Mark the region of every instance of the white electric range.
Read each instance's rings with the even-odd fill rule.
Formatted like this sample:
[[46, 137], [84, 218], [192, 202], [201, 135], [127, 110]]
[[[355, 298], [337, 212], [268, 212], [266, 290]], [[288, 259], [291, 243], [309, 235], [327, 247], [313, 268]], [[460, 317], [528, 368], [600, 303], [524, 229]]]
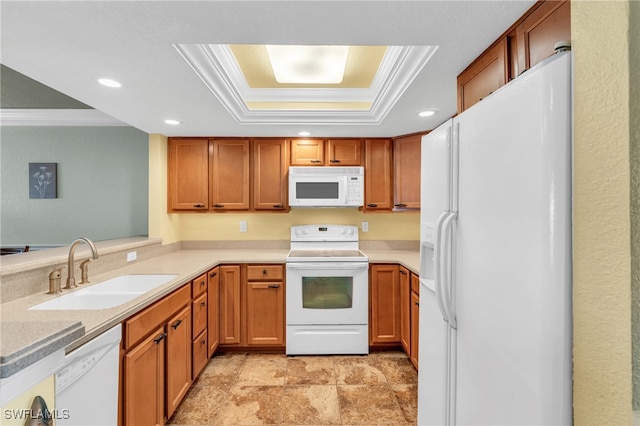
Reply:
[[308, 354], [368, 354], [368, 257], [359, 250], [358, 227], [350, 225], [302, 225], [291, 227], [291, 249], [286, 260], [286, 316], [287, 320], [286, 351], [287, 355]]

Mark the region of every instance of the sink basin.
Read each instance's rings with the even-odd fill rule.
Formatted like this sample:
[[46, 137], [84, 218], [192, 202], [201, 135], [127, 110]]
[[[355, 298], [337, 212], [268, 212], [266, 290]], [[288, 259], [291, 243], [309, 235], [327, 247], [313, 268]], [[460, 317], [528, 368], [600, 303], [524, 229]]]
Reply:
[[125, 275], [101, 282], [71, 293], [57, 297], [53, 299], [31, 307], [28, 310], [95, 310], [111, 308], [124, 304], [149, 291], [172, 280], [178, 276], [174, 274], [164, 274], [160, 275]]

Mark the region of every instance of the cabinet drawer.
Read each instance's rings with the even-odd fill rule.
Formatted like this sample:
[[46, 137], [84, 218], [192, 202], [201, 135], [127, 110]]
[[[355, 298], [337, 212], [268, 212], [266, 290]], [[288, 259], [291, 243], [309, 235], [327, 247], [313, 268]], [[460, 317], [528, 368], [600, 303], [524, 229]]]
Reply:
[[417, 293], [415, 294], [419, 294], [420, 293], [420, 289], [419, 276], [413, 273], [411, 273], [411, 291]]
[[179, 289], [128, 319], [124, 323], [124, 350], [128, 349], [162, 324], [172, 315], [191, 301], [191, 289], [190, 285], [184, 285]]
[[192, 297], [195, 298], [204, 293], [207, 289], [207, 273], [204, 274], [198, 277], [193, 280], [191, 285]]
[[247, 280], [250, 281], [277, 280], [283, 280], [283, 269], [282, 265], [251, 265], [247, 267]]
[[196, 380], [195, 379], [206, 365], [208, 360], [208, 353], [207, 334], [205, 330], [192, 342], [192, 380]]
[[192, 338], [194, 338], [206, 329], [207, 323], [207, 294], [203, 294], [192, 302], [192, 313], [193, 317], [192, 324], [193, 329], [192, 332]]

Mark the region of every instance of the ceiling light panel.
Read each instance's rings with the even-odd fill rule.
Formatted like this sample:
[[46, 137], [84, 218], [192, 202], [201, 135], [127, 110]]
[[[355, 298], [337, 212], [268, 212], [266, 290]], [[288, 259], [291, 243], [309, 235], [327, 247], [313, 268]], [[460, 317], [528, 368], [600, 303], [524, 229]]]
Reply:
[[349, 50], [348, 46], [312, 46], [290, 45], [267, 45], [266, 48], [277, 83], [310, 84], [338, 84], [342, 82]]

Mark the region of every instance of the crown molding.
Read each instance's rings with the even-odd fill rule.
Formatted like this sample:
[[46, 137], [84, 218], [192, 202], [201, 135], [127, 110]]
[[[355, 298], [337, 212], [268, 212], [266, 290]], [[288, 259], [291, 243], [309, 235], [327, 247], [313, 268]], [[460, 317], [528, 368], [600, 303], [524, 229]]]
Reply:
[[[313, 124], [379, 124], [386, 116], [421, 70], [437, 50], [437, 46], [389, 46], [370, 89], [349, 89], [341, 88], [323, 89], [319, 88], [299, 89], [254, 89], [249, 87], [228, 45], [192, 44], [174, 44], [175, 48], [209, 89], [237, 121], [244, 124], [296, 124], [300, 123]], [[245, 103], [254, 101], [269, 102], [372, 102], [372, 107], [368, 110], [348, 110], [344, 109], [308, 110], [281, 109], [275, 110], [250, 110]]]
[[127, 126], [129, 125], [97, 110], [93, 109], [0, 109], [0, 125], [3, 126], [106, 126]]

